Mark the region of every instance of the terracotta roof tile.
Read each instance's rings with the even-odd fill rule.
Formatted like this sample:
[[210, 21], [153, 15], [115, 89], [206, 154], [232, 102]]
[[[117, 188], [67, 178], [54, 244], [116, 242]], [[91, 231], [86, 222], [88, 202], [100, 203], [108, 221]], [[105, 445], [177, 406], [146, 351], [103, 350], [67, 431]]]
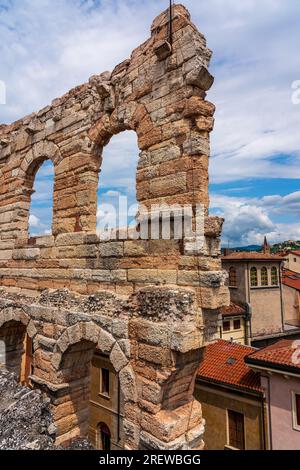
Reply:
[[260, 375], [251, 370], [250, 367], [245, 364], [245, 358], [256, 350], [251, 347], [237, 344], [222, 340], [219, 340], [215, 343], [209, 344], [205, 349], [205, 355], [197, 374], [199, 379], [204, 379], [214, 383], [231, 385], [241, 389], [261, 392], [260, 383]]
[[291, 250], [290, 253], [292, 254], [296, 254], [294, 255], [300, 256], [300, 250]]
[[233, 252], [227, 255], [222, 257], [222, 260], [226, 261], [243, 260], [250, 260], [275, 261], [283, 261], [285, 258], [282, 256], [275, 254], [271, 254], [259, 252], [248, 252], [244, 251], [246, 252]]
[[224, 318], [226, 316], [239, 315], [245, 315], [246, 311], [245, 308], [239, 305], [232, 303], [228, 306], [227, 306], [220, 308], [220, 312]]
[[289, 270], [284, 269], [282, 272], [282, 283], [287, 286], [295, 289], [300, 291], [300, 274]]
[[300, 373], [300, 354], [296, 352], [300, 350], [300, 348], [294, 347], [295, 342], [292, 340], [288, 340], [284, 339], [272, 345], [260, 350], [254, 352], [247, 358], [247, 362], [252, 364], [252, 363], [264, 365], [276, 366], [276, 368], [280, 369], [280, 366], [286, 366], [294, 369]]

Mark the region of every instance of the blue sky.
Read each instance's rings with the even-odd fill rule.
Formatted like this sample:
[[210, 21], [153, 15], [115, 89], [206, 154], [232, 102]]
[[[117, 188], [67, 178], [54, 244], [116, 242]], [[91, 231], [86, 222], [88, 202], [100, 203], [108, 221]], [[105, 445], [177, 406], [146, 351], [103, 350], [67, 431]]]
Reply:
[[[223, 238], [224, 243], [237, 244], [261, 243], [265, 233], [272, 242], [287, 238], [300, 239], [300, 141], [299, 136], [300, 106], [292, 103], [292, 83], [300, 78], [299, 46], [300, 42], [300, 2], [293, 0], [187, 0], [183, 3], [189, 8], [194, 22], [207, 38], [208, 45], [214, 52], [211, 69], [216, 81], [207, 98], [217, 106], [215, 130], [212, 134], [212, 154], [210, 168], [211, 194], [211, 212], [226, 216]], [[72, 87], [87, 80], [92, 75], [112, 68], [130, 55], [132, 49], [148, 38], [151, 21], [169, 3], [164, 0], [139, 1], [135, 0], [0, 0], [0, 79], [7, 83], [7, 105], [0, 105], [0, 122], [10, 122], [41, 108]], [[129, 195], [130, 201], [134, 201], [134, 178], [138, 152], [135, 135], [131, 133], [115, 137], [105, 151], [100, 183], [101, 187], [101, 203], [110, 202], [115, 196], [116, 191]], [[46, 209], [51, 201], [50, 168], [41, 169], [42, 178], [36, 182], [37, 193], [33, 198], [33, 223], [32, 232], [49, 230], [49, 214]]]

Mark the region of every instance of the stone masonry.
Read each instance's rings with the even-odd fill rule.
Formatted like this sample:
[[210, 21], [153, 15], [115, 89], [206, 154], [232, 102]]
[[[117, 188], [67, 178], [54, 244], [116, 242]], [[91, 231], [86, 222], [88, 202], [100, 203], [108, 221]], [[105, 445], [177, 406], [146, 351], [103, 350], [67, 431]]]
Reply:
[[[208, 189], [209, 133], [213, 130], [215, 106], [206, 100], [206, 93], [213, 83], [208, 67], [211, 55], [204, 38], [192, 23], [188, 12], [182, 5], [175, 5], [173, 12], [173, 42], [169, 43], [169, 9], [153, 20], [150, 38], [112, 71], [91, 77], [88, 83], [78, 86], [40, 111], [9, 125], [0, 125], [0, 337], [7, 346], [7, 368], [20, 373], [23, 340], [27, 333], [33, 340], [33, 374], [30, 382], [49, 396], [57, 429], [56, 444], [63, 444], [88, 431], [89, 374], [91, 359], [96, 348], [108, 355], [119, 377], [124, 398], [124, 432], [126, 449], [202, 449], [204, 425], [200, 404], [193, 397], [194, 383], [203, 345], [216, 334], [218, 308], [228, 303], [228, 292], [219, 256], [222, 220], [208, 215], [209, 198]], [[198, 251], [190, 240], [127, 240], [100, 241], [96, 231], [97, 188], [103, 148], [112, 136], [126, 130], [135, 130], [140, 151], [136, 179], [137, 200], [146, 208], [154, 204], [203, 204], [205, 208], [205, 244]], [[52, 160], [55, 169], [54, 200], [52, 235], [34, 238], [28, 236], [29, 209], [35, 174], [46, 159]]]

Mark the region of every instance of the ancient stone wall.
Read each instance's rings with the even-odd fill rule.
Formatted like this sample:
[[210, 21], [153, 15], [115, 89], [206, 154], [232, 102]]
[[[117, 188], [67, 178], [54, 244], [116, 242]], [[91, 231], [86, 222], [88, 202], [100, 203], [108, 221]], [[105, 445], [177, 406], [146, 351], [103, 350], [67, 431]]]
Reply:
[[[169, 11], [157, 16], [152, 25], [150, 39], [133, 51], [131, 56], [112, 71], [91, 77], [88, 83], [77, 87], [42, 110], [10, 125], [0, 125], [0, 323], [6, 329], [9, 322], [20, 322], [34, 341], [34, 371], [32, 382], [50, 395], [57, 424], [57, 442], [62, 443], [86, 432], [90, 362], [95, 347], [108, 355], [119, 376], [124, 398], [124, 428], [126, 448], [197, 448], [202, 446], [203, 423], [200, 404], [193, 398], [194, 380], [201, 356], [201, 346], [216, 333], [217, 309], [229, 301], [219, 255], [222, 220], [208, 215], [208, 180], [209, 134], [213, 127], [214, 106], [204, 98], [213, 81], [207, 69], [211, 55], [204, 38], [191, 22], [189, 14], [183, 6], [175, 5], [173, 13], [173, 42], [169, 43]], [[204, 205], [204, 245], [198, 248], [193, 239], [173, 240], [124, 240], [117, 234], [115, 240], [101, 241], [96, 233], [97, 188], [103, 148], [113, 135], [126, 130], [135, 130], [140, 151], [136, 180], [137, 198], [141, 208], [157, 203]], [[55, 171], [52, 236], [28, 238], [29, 209], [35, 174], [46, 159], [53, 161]], [[21, 343], [16, 335], [16, 349]], [[138, 224], [144, 215], [141, 209]]]

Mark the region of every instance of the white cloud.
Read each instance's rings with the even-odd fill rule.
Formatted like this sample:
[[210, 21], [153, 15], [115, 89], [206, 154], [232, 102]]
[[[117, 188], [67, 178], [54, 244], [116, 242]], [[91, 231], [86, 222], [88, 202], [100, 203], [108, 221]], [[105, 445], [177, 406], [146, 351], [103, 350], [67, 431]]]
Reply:
[[[216, 126], [212, 138], [211, 178], [215, 182], [230, 181], [247, 177], [300, 177], [300, 145], [298, 134], [300, 119], [300, 107], [292, 104], [292, 83], [300, 78], [299, 64], [297, 60], [300, 35], [297, 20], [300, 15], [300, 3], [280, 0], [245, 0], [241, 3], [234, 0], [205, 0], [201, 2], [186, 0], [185, 5], [190, 9], [193, 21], [207, 37], [208, 45], [214, 52], [212, 69], [217, 81], [207, 97], [217, 105]], [[2, 79], [7, 83], [8, 105], [0, 108], [0, 120], [10, 121], [43, 106], [70, 88], [88, 79], [90, 75], [112, 68], [119, 62], [128, 57], [134, 47], [148, 37], [150, 24], [154, 16], [168, 5], [162, 0], [149, 2], [133, 0], [119, 0], [113, 1], [25, 0], [21, 2], [1, 1], [6, 9], [1, 11], [0, 40], [1, 68]], [[271, 160], [275, 153], [294, 156], [288, 164]], [[134, 146], [132, 141], [124, 141], [123, 146], [126, 156]]]
[[[184, 4], [189, 8], [194, 22], [207, 38], [208, 45], [214, 52], [211, 71], [217, 79], [207, 98], [217, 105], [215, 130], [212, 135], [211, 181], [217, 183], [254, 178], [300, 178], [300, 142], [299, 138], [300, 106], [292, 103], [292, 84], [300, 78], [298, 45], [300, 41], [299, 19], [300, 15], [300, 2], [277, 0], [205, 0], [201, 1], [185, 0]], [[6, 82], [7, 93], [7, 106], [0, 105], [0, 122], [9, 122], [41, 108], [74, 86], [88, 80], [89, 76], [112, 68], [130, 55], [131, 50], [148, 38], [151, 20], [168, 5], [164, 0], [147, 1], [143, 0], [25, 0], [21, 1], [1, 0], [0, 45], [1, 66], [0, 79]], [[257, 240], [267, 231], [274, 239], [285, 231], [285, 225], [275, 224], [272, 218], [287, 211], [292, 215], [299, 217], [299, 195], [297, 192], [284, 197], [271, 195], [261, 199], [224, 198], [222, 210], [226, 217], [225, 235], [231, 235], [230, 227], [237, 223], [241, 233], [232, 233], [233, 239]], [[137, 160], [136, 137], [133, 132], [129, 138], [125, 133], [115, 138], [105, 150], [99, 185], [107, 190], [114, 187], [126, 192], [133, 201], [135, 193], [135, 175]], [[48, 203], [52, 187], [45, 181], [37, 187], [33, 200]], [[297, 223], [289, 225], [286, 230], [298, 234]]]
[[232, 246], [255, 244], [262, 244], [265, 234], [271, 243], [275, 243], [287, 239], [300, 239], [300, 224], [296, 223], [274, 222], [272, 216], [280, 214], [284, 215], [297, 213], [300, 216], [300, 206], [295, 201], [300, 200], [300, 193], [292, 193], [284, 197], [276, 195], [260, 198], [244, 198], [232, 197], [225, 195], [213, 194], [211, 198], [211, 208], [214, 213], [225, 218], [223, 233], [223, 243], [227, 245], [228, 241]]
[[29, 224], [30, 228], [34, 228], [39, 227], [40, 223], [40, 222], [39, 218], [34, 215], [35, 214], [30, 214], [29, 219]]

